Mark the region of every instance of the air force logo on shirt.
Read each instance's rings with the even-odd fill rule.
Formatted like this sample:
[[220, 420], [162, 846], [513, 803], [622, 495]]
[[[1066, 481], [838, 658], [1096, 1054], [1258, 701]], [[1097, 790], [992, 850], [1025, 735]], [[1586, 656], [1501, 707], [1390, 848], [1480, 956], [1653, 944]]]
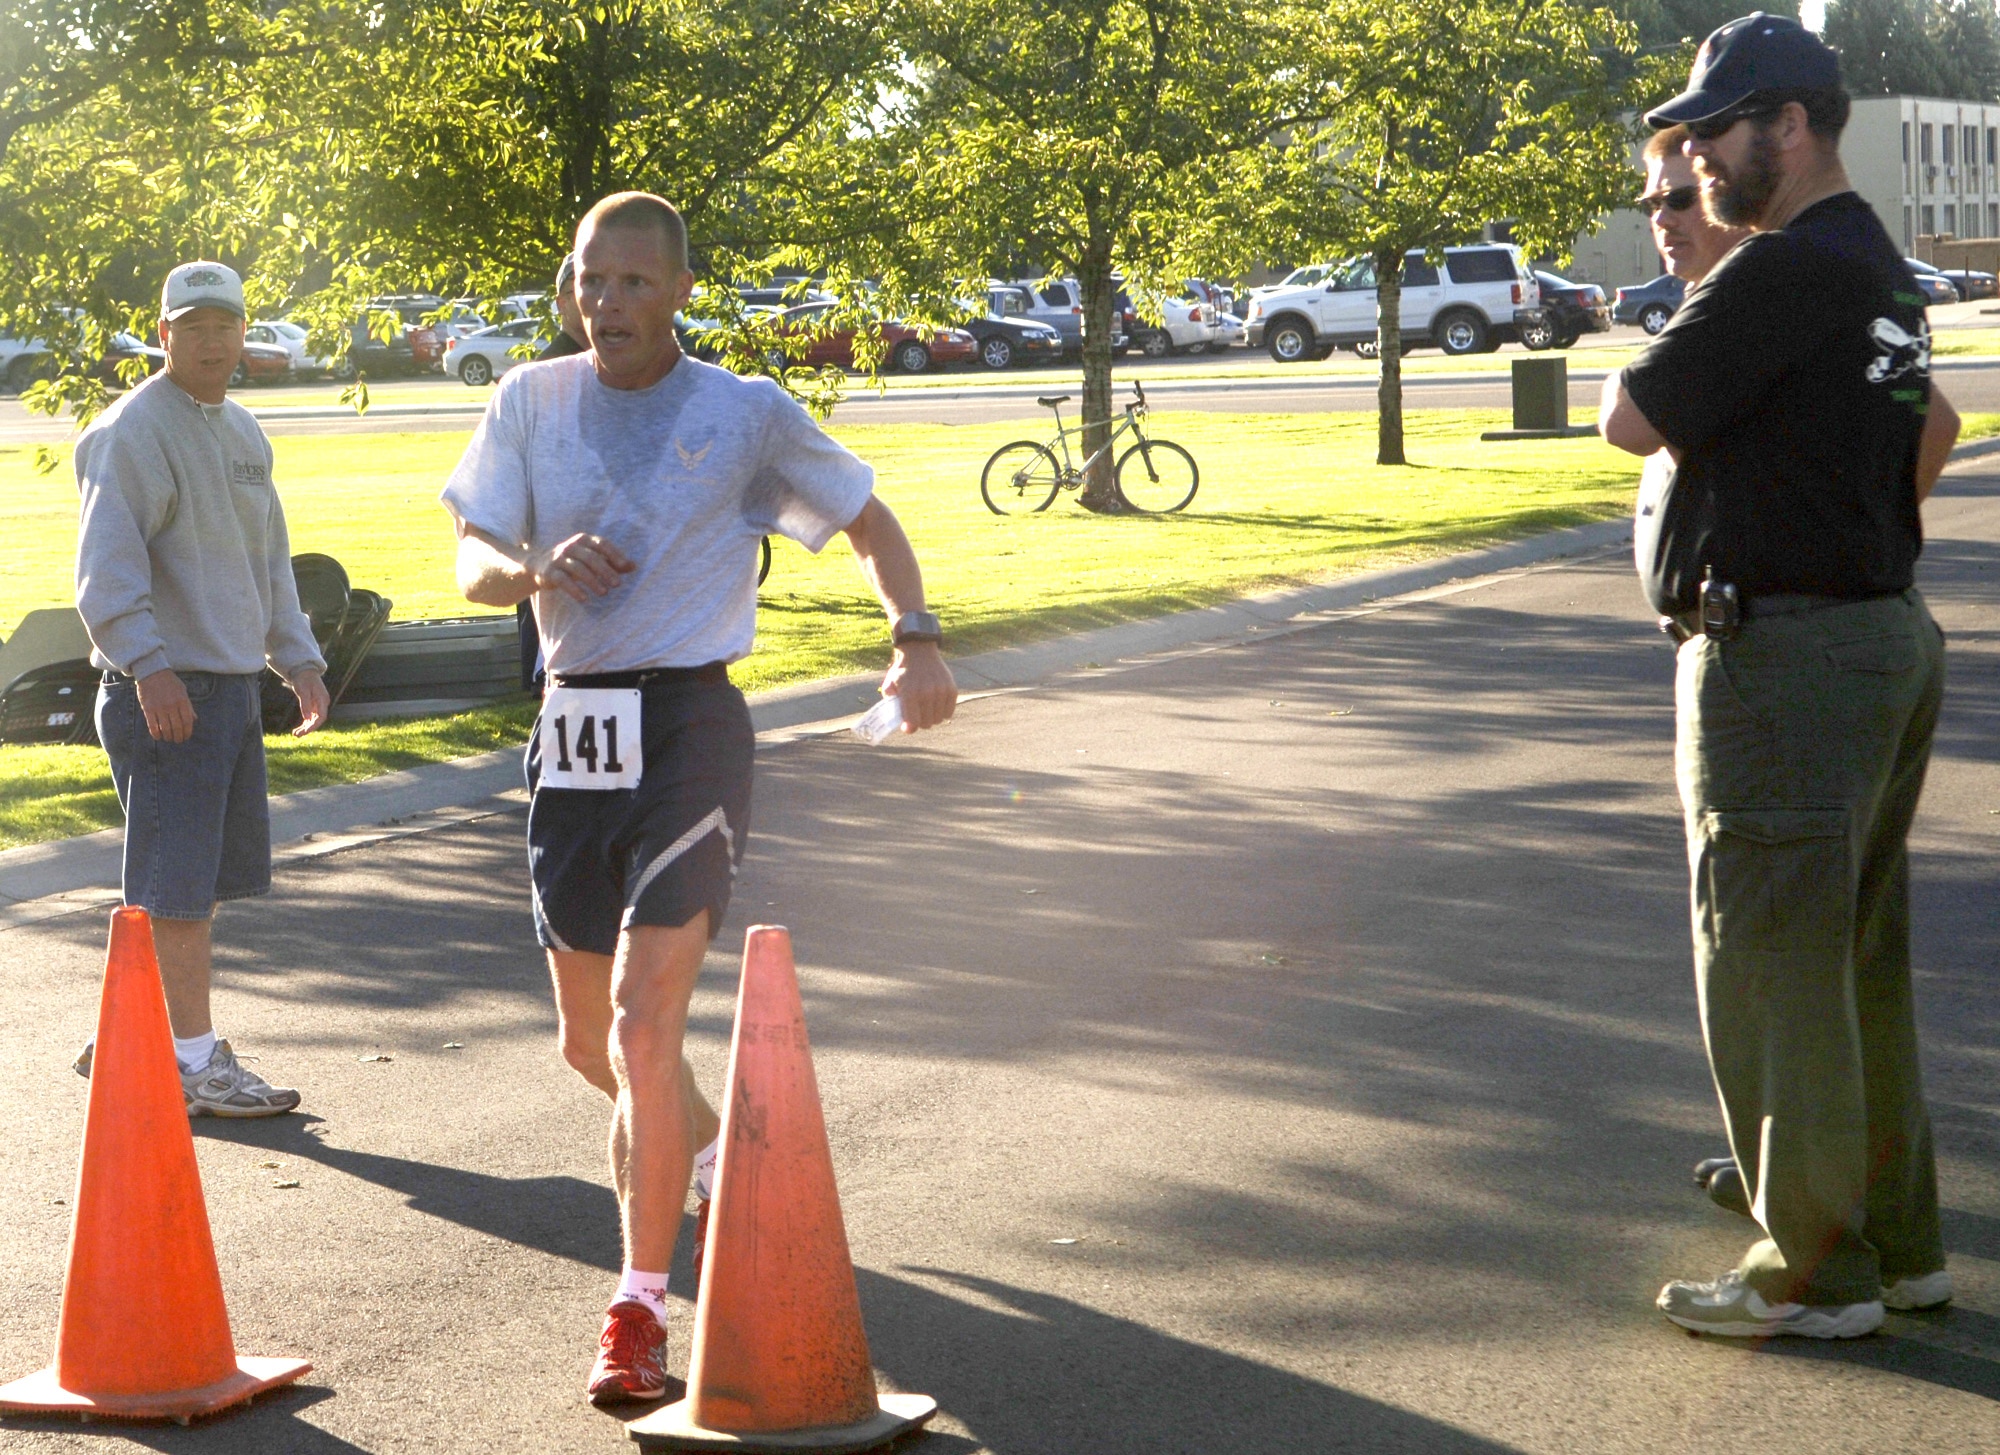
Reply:
[[1865, 371], [1869, 383], [1890, 382], [1908, 374], [1926, 377], [1930, 371], [1931, 341], [1927, 323], [1921, 322], [1914, 336], [1888, 317], [1879, 317], [1869, 325], [1868, 334], [1877, 352]]
[[676, 437], [674, 445], [683, 468], [691, 473], [700, 466], [713, 447], [713, 441], [704, 445], [698, 450], [691, 451]]

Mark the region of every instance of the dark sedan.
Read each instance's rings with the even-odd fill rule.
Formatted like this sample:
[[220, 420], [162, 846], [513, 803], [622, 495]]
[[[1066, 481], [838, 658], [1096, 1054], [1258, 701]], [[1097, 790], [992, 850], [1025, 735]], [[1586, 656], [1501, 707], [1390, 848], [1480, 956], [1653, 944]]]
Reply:
[[1636, 324], [1650, 335], [1657, 335], [1666, 325], [1680, 305], [1685, 293], [1684, 281], [1670, 274], [1663, 274], [1644, 284], [1615, 290], [1612, 311], [1613, 321], [1620, 324]]
[[1574, 345], [1580, 336], [1586, 333], [1609, 331], [1612, 325], [1610, 311], [1601, 288], [1593, 284], [1578, 284], [1546, 271], [1536, 270], [1535, 275], [1548, 325], [1553, 334], [1552, 347], [1566, 349]]
[[1024, 317], [989, 313], [973, 317], [957, 326], [974, 337], [981, 363], [992, 369], [1004, 369], [1017, 364], [1060, 361], [1064, 351], [1063, 335], [1053, 327]]
[[1960, 301], [1959, 291], [1950, 279], [1932, 265], [1920, 259], [1905, 258], [1905, 262], [1914, 281], [1925, 296], [1927, 305], [1932, 306], [1950, 304]]
[[2000, 293], [2000, 282], [1993, 273], [1966, 268], [1947, 268], [1939, 270], [1941, 275], [1953, 284], [1961, 299], [1967, 301], [1990, 299]]

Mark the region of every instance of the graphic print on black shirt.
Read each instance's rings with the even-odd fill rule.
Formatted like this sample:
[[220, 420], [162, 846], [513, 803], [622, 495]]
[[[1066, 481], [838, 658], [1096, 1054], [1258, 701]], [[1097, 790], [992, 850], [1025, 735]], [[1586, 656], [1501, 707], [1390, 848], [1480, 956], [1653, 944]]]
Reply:
[[1930, 338], [1921, 295], [1875, 213], [1852, 192], [1824, 199], [1780, 229], [1747, 238], [1693, 291], [1657, 340], [1624, 371], [1624, 386], [1636, 407], [1682, 457], [1650, 515], [1640, 517], [1635, 545], [1648, 595], [1656, 610], [1673, 615], [1694, 609], [1705, 570], [1737, 586], [1746, 600], [1777, 592], [1865, 598], [1910, 587], [1922, 538], [1914, 486], [1917, 449], [1929, 403]]

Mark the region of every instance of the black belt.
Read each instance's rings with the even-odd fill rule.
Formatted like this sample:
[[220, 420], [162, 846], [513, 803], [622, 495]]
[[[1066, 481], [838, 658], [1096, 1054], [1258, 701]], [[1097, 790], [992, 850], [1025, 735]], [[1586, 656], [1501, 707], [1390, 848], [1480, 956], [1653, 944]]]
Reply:
[[551, 686], [578, 688], [640, 688], [649, 686], [700, 683], [726, 685], [729, 681], [727, 663], [716, 661], [693, 667], [659, 667], [620, 672], [569, 675], [552, 675], [549, 680]]
[[[1742, 621], [1811, 612], [1904, 595], [1900, 590], [1852, 597], [1794, 593], [1769, 593], [1743, 600], [1740, 609]], [[1701, 611], [1695, 610], [1659, 617], [1659, 629], [1679, 644], [1704, 634]]]

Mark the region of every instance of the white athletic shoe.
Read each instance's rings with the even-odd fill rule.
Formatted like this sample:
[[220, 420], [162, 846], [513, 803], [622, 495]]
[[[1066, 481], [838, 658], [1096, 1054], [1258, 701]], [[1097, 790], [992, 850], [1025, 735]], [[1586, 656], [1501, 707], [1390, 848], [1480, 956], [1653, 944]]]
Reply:
[[234, 1118], [254, 1118], [281, 1114], [294, 1110], [301, 1101], [300, 1093], [294, 1089], [273, 1087], [254, 1072], [241, 1065], [227, 1040], [219, 1040], [208, 1066], [198, 1071], [181, 1073], [188, 1116], [211, 1115]]
[[1880, 1299], [1846, 1305], [1810, 1306], [1794, 1303], [1769, 1304], [1745, 1282], [1738, 1270], [1732, 1270], [1709, 1282], [1675, 1280], [1665, 1285], [1656, 1303], [1670, 1321], [1695, 1333], [1744, 1338], [1787, 1336], [1827, 1339], [1856, 1338], [1875, 1332], [1885, 1320], [1884, 1304]]
[[1928, 1274], [1909, 1276], [1885, 1285], [1881, 1300], [1887, 1308], [1901, 1311], [1934, 1309], [1949, 1303], [1954, 1295], [1949, 1274], [1944, 1268]]

